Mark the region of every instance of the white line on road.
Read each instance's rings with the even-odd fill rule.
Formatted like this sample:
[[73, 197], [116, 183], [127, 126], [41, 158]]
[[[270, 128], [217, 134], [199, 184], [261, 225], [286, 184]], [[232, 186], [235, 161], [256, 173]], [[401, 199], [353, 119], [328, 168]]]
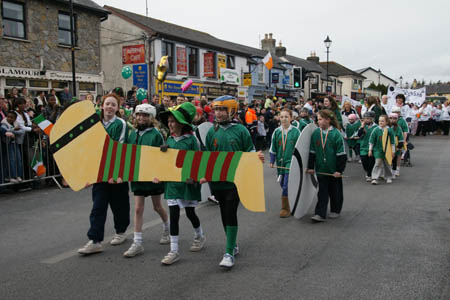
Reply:
[[[55, 264], [72, 257], [75, 256], [79, 255], [77, 251], [79, 249], [73, 249], [68, 251], [67, 251], [51, 257], [43, 260], [42, 259], [41, 263], [48, 264]], [[162, 221], [159, 217], [158, 219], [153, 220], [143, 224], [142, 230], [145, 230], [163, 223], [162, 222]], [[209, 202], [207, 201], [202, 201], [196, 208], [197, 210], [200, 209], [205, 206]], [[134, 230], [131, 228], [126, 231], [126, 236], [128, 236], [134, 233]], [[114, 237], [110, 236], [103, 239], [109, 241]], [[185, 211], [183, 210], [180, 214], [181, 217], [181, 215], [185, 215]]]

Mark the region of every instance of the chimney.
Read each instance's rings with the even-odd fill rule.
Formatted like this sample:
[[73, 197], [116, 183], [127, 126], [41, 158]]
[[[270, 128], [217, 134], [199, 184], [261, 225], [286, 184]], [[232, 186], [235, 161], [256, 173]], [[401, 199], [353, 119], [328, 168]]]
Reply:
[[315, 52], [311, 52], [310, 56], [306, 58], [308, 59], [306, 60], [319, 64], [320, 59], [319, 59], [318, 55], [317, 57]]
[[274, 34], [270, 33], [269, 34], [265, 34], [265, 38], [261, 41], [261, 46], [262, 50], [268, 51], [272, 53], [276, 52], [275, 51], [276, 40], [272, 38]]
[[282, 43], [280, 40], [279, 45], [279, 46], [275, 48], [275, 55], [279, 57], [287, 56], [286, 55], [286, 47], [284, 47], [283, 48]]

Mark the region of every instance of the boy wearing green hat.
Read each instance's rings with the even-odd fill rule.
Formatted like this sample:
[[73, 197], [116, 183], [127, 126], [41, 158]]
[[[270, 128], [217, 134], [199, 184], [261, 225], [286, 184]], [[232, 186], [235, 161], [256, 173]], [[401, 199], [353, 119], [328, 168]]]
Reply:
[[[165, 191], [164, 196], [168, 203], [170, 218], [170, 252], [162, 259], [161, 264], [170, 265], [179, 260], [180, 257], [178, 249], [180, 208], [185, 208], [186, 215], [191, 222], [195, 232], [195, 236], [190, 251], [196, 252], [202, 249], [206, 240], [198, 217], [195, 212], [195, 208], [201, 199], [200, 184], [197, 182], [193, 183], [173, 182], [165, 182]], [[160, 120], [170, 131], [170, 135], [166, 142], [168, 147], [173, 149], [188, 150], [199, 150], [199, 143], [192, 131], [192, 122], [196, 113], [196, 109], [194, 105], [189, 102], [185, 102], [164, 112], [160, 113]], [[156, 177], [154, 183], [160, 182]]]

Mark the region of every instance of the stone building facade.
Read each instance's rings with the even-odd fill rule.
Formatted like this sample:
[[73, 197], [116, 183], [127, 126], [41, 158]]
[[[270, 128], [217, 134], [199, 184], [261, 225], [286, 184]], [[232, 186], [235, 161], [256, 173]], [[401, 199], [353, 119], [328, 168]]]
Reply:
[[[66, 42], [60, 42], [61, 28], [70, 23], [69, 13], [70, 13], [69, 1], [16, 0], [12, 1], [4, 0], [2, 4], [2, 12], [0, 16], [0, 65], [0, 92], [7, 92], [15, 82], [18, 87], [27, 87], [31, 92], [39, 90], [49, 91], [52, 87], [61, 90], [66, 86], [71, 88], [72, 74], [72, 65], [70, 39], [67, 41], [70, 31], [64, 30]], [[95, 94], [101, 93], [103, 80], [101, 72], [100, 43], [100, 23], [107, 18], [108, 13], [92, 1], [88, 0], [74, 0], [75, 29], [77, 38], [75, 52], [75, 62], [79, 92], [82, 94], [88, 91]], [[22, 35], [13, 28], [5, 26], [10, 18], [22, 18], [24, 29]], [[22, 9], [22, 16], [19, 15]], [[41, 82], [35, 86], [36, 82]], [[44, 81], [48, 82], [47, 86]]]

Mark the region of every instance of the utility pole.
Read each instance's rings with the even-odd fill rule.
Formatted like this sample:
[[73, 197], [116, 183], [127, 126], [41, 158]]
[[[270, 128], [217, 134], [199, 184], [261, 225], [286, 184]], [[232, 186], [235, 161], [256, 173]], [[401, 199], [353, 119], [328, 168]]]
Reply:
[[76, 80], [75, 61], [75, 46], [74, 27], [73, 8], [73, 2], [74, 1], [70, 0], [70, 21], [71, 41], [71, 47], [72, 67], [72, 82], [73, 86], [72, 87], [73, 91], [72, 92], [73, 97], [76, 97], [76, 92], [77, 94], [76, 87]]

